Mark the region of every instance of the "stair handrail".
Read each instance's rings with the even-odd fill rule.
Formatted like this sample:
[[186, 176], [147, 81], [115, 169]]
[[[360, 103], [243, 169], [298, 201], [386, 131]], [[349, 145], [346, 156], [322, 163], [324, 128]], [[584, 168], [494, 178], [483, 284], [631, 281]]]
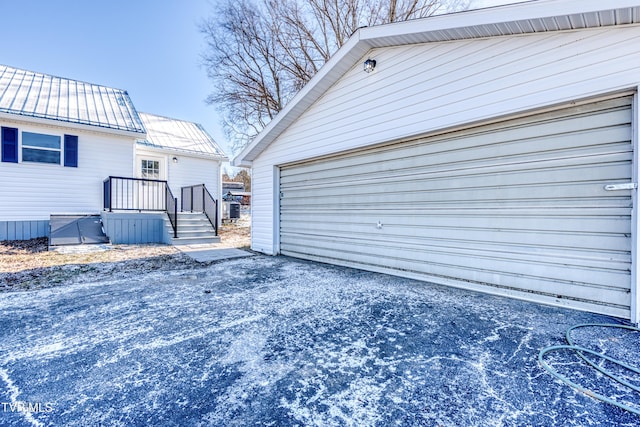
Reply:
[[165, 188], [166, 212], [169, 218], [173, 231], [173, 237], [176, 238], [178, 237], [177, 231], [178, 227], [178, 202], [177, 198], [175, 198], [168, 185], [166, 185]]
[[[198, 184], [196, 185], [186, 186], [181, 188], [181, 210], [183, 211], [187, 210], [191, 212], [200, 212], [204, 213], [214, 230], [216, 236], [218, 236], [218, 202], [210, 193], [205, 184]], [[194, 201], [196, 198], [200, 199], [200, 193], [196, 192], [201, 190], [202, 209], [198, 209], [198, 207], [194, 205]], [[189, 200], [187, 204], [185, 204], [185, 200]]]
[[[214, 229], [215, 235], [218, 236], [218, 203], [216, 199], [214, 199], [204, 184], [202, 184], [203, 190], [203, 204], [204, 212], [207, 217], [212, 225]], [[213, 212], [212, 214], [211, 209], [207, 209], [207, 201], [213, 204]]]

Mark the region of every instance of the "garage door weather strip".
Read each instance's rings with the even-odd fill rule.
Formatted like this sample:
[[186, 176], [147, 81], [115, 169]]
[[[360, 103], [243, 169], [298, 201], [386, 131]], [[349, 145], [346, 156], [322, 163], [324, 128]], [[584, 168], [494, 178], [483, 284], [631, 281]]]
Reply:
[[551, 346], [543, 349], [539, 352], [538, 359], [543, 368], [552, 375], [573, 388], [589, 396], [638, 415], [640, 415], [640, 409], [634, 408], [616, 401], [579, 385], [566, 377], [561, 375], [548, 364], [544, 360], [544, 355], [549, 352], [563, 350], [573, 350], [586, 362], [591, 366], [603, 374], [628, 387], [635, 391], [640, 393], [640, 387], [636, 386], [606, 370], [585, 357], [584, 352], [606, 360], [633, 372], [640, 375], [640, 369], [629, 365], [621, 361], [608, 356], [574, 344], [570, 333], [575, 329], [585, 327], [601, 327], [626, 329], [631, 331], [640, 332], [640, 329], [630, 326], [614, 324], [579, 324], [568, 329], [566, 333], [566, 340], [568, 345]]

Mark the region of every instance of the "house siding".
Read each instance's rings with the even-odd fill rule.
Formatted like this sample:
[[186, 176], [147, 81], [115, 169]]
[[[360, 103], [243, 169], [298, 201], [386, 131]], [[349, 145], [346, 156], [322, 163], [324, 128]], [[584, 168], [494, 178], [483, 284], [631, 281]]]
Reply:
[[169, 156], [169, 166], [168, 179], [170, 187], [175, 197], [179, 198], [179, 207], [181, 202], [181, 187], [204, 184], [215, 200], [220, 200], [221, 192], [220, 169], [220, 162], [208, 159], [198, 158], [181, 155], [176, 155], [178, 162], [174, 164], [170, 159], [174, 156]]
[[610, 28], [581, 30], [413, 45], [372, 50], [367, 56], [377, 60], [376, 70], [370, 74], [363, 73], [360, 61], [267, 148], [253, 163], [253, 221], [252, 248], [268, 254], [278, 253], [275, 218], [275, 166], [377, 144], [495, 120], [513, 115], [603, 94], [636, 87], [640, 73], [640, 27], [635, 25]]
[[261, 159], [257, 159], [254, 165], [252, 176], [252, 193], [251, 232], [252, 249], [270, 255], [274, 255], [276, 251], [274, 243], [277, 239], [274, 234], [278, 232], [278, 228], [274, 226], [274, 217], [277, 204], [273, 202], [277, 194], [277, 177], [279, 173], [273, 165], [268, 163], [264, 164]]
[[129, 137], [82, 131], [65, 127], [35, 125], [30, 123], [5, 120], [1, 120], [0, 125], [19, 128], [20, 138], [23, 131], [57, 135], [70, 134], [78, 136], [78, 167], [66, 167], [59, 165], [26, 162], [14, 163], [0, 163], [0, 174], [2, 178], [0, 189], [0, 222], [29, 221], [48, 221], [51, 213], [96, 213], [102, 210], [102, 181], [109, 176], [132, 176], [133, 158], [133, 139]]

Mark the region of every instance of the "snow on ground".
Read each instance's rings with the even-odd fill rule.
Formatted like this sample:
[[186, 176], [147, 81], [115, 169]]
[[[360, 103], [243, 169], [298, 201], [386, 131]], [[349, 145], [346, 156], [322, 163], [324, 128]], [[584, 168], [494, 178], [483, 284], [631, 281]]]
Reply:
[[[41, 402], [40, 411], [0, 411], [0, 425], [56, 425], [349, 426], [400, 426], [639, 425], [638, 417], [574, 391], [545, 373], [536, 360], [539, 349], [563, 342], [564, 330], [576, 323], [617, 321], [606, 317], [538, 305], [372, 273], [279, 257], [253, 257], [158, 271], [129, 271], [90, 282], [78, 282], [50, 288], [0, 294], [0, 402]], [[622, 333], [610, 340], [610, 331], [586, 330], [576, 334], [577, 340], [634, 358], [633, 353], [616, 347], [637, 349], [640, 344]], [[548, 359], [568, 373], [579, 362], [569, 356], [554, 353]], [[639, 399], [614, 388], [617, 398], [639, 405]], [[589, 383], [594, 374], [575, 368], [580, 380]]]

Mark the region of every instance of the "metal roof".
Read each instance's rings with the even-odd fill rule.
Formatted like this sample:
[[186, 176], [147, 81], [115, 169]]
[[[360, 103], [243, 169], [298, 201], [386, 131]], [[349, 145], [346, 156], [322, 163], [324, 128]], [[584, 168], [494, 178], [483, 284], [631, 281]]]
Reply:
[[435, 16], [426, 18], [358, 29], [352, 36], [268, 125], [257, 135], [253, 141], [232, 160], [232, 165], [249, 167], [255, 158], [290, 125], [294, 122], [359, 60], [372, 49], [403, 45], [492, 37], [611, 26], [640, 23], [640, 0], [537, 0], [528, 2]]
[[216, 157], [222, 159], [227, 160], [226, 155], [213, 139], [200, 124], [140, 112], [139, 115], [147, 131], [147, 139], [138, 141], [138, 144], [156, 148], [168, 149], [191, 153]]
[[19, 69], [0, 64], [0, 113], [31, 117], [110, 129], [145, 134], [145, 129], [126, 91], [30, 71]]

